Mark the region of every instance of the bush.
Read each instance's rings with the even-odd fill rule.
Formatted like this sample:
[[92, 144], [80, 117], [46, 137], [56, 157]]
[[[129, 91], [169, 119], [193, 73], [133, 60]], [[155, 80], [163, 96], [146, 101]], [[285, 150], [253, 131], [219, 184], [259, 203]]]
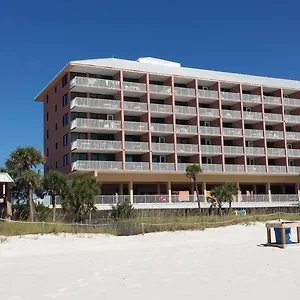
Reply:
[[118, 203], [117, 205], [113, 206], [112, 205], [112, 210], [110, 216], [111, 218], [116, 220], [121, 219], [129, 219], [133, 217], [134, 213], [134, 209], [132, 204], [127, 202], [122, 202], [124, 203]]

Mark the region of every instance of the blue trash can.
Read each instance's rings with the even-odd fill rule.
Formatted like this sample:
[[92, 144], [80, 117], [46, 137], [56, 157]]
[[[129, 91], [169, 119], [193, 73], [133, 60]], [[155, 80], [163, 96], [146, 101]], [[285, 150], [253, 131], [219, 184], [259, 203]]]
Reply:
[[[282, 244], [281, 235], [281, 229], [279, 228], [274, 228], [275, 234], [276, 244]], [[291, 238], [291, 228], [286, 228], [285, 230], [285, 234], [286, 244], [290, 244], [292, 243]]]

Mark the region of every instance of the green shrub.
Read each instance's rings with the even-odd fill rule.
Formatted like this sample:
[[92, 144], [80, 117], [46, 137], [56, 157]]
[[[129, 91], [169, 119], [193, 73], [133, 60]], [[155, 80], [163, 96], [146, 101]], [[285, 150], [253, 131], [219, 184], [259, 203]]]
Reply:
[[129, 219], [133, 217], [134, 215], [134, 209], [132, 204], [127, 202], [122, 202], [124, 203], [118, 203], [117, 205], [113, 206], [112, 205], [112, 210], [110, 216], [111, 218], [116, 220], [121, 219]]

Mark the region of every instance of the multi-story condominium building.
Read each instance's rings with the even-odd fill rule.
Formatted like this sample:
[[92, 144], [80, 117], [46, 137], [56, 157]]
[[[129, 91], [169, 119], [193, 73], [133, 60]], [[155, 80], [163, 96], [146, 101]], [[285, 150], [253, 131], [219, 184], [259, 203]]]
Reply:
[[[215, 185], [230, 181], [238, 183], [241, 191], [241, 200], [245, 197], [257, 197], [266, 201], [279, 199], [298, 199], [300, 162], [300, 81], [287, 80], [219, 72], [182, 67], [180, 64], [152, 58], [143, 58], [133, 61], [112, 58], [75, 61], [68, 63], [39, 94], [34, 100], [44, 103], [44, 149], [46, 158], [45, 171], [56, 169], [82, 176], [96, 176], [101, 183], [103, 195], [126, 195], [132, 202], [179, 201], [191, 188], [191, 184], [185, 175], [186, 166], [194, 163], [202, 165], [203, 174], [199, 176], [199, 188], [204, 197]], [[152, 197], [139, 195], [165, 195]]]

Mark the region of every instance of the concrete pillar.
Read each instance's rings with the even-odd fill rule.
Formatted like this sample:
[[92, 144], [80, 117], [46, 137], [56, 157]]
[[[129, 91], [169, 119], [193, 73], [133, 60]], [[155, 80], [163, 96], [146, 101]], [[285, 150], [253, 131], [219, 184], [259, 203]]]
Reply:
[[204, 196], [204, 202], [207, 202], [207, 187], [206, 182], [203, 182], [202, 185], [202, 193]]
[[157, 195], [160, 195], [160, 183], [157, 183]]
[[133, 183], [131, 180], [129, 183], [129, 189], [130, 203], [134, 204], [133, 203]]
[[172, 193], [171, 186], [171, 182], [169, 182], [171, 181], [167, 182], [167, 189], [169, 201], [170, 204], [172, 201]]
[[257, 193], [257, 186], [258, 185], [254, 184], [253, 189], [254, 194], [256, 195]]
[[241, 202], [242, 199], [241, 198], [240, 187], [239, 182], [235, 183], [237, 184], [238, 190], [238, 194], [236, 196], [236, 200], [237, 202]]
[[121, 182], [119, 185], [119, 195], [123, 195], [123, 185]]
[[298, 195], [298, 199], [300, 202], [300, 185], [298, 182], [296, 185], [296, 190]]
[[267, 185], [267, 189], [266, 187], [269, 199], [269, 202], [272, 202], [271, 187], [270, 183], [268, 181]]

